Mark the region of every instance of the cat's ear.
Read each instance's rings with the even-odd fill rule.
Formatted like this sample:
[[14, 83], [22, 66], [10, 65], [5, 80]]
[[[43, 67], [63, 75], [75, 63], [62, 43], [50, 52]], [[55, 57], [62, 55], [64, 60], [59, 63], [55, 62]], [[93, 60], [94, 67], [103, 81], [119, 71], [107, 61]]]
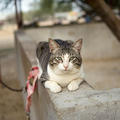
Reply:
[[55, 53], [59, 48], [59, 44], [54, 40], [50, 38], [48, 39], [49, 41], [49, 45], [50, 51], [51, 53]]
[[82, 43], [83, 39], [81, 39], [83, 38], [79, 39], [75, 42], [73, 44], [73, 49], [78, 52], [80, 52], [82, 45]]

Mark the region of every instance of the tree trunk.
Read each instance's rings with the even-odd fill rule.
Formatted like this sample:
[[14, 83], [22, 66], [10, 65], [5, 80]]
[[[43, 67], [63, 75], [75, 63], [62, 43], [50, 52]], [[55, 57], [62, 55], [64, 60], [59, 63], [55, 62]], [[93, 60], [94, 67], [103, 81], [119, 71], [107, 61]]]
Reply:
[[120, 22], [115, 15], [112, 10], [104, 1], [105, 0], [86, 0], [87, 4], [88, 4], [100, 15], [103, 20], [108, 26], [112, 31], [118, 39], [120, 42]]
[[17, 26], [19, 29], [19, 22], [18, 9], [17, 4], [17, 0], [14, 0], [15, 8], [16, 20]]
[[19, 11], [20, 21], [19, 25], [20, 23], [20, 27], [24, 26], [23, 25], [23, 19], [22, 8], [21, 4], [22, 2], [23, 1], [19, 0]]
[[[23, 25], [22, 13], [21, 6], [21, 0], [19, 1], [17, 2], [17, 0], [14, 0], [15, 7], [16, 21], [18, 29], [22, 27]], [[19, 11], [18, 8], [18, 3], [19, 2]]]

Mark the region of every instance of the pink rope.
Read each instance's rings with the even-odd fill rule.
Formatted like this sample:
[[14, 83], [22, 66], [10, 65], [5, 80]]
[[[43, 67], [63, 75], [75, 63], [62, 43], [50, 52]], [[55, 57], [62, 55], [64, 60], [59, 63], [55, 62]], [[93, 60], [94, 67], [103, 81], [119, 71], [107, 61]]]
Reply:
[[[35, 90], [36, 86], [36, 82], [38, 77], [39, 69], [38, 67], [33, 67], [31, 71], [29, 72], [29, 76], [28, 77], [26, 86], [27, 92], [26, 106], [26, 112], [29, 113], [30, 111], [31, 101], [31, 97]], [[31, 83], [30, 79], [31, 80], [32, 78], [33, 81], [31, 85]]]

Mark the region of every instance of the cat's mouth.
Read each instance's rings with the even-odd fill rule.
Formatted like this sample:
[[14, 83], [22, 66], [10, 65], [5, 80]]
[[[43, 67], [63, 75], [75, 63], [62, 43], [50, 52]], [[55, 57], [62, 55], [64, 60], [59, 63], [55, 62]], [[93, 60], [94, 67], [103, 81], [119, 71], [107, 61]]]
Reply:
[[65, 72], [69, 72], [71, 70], [67, 69], [62, 70]]
[[64, 69], [64, 71], [70, 71], [68, 69]]

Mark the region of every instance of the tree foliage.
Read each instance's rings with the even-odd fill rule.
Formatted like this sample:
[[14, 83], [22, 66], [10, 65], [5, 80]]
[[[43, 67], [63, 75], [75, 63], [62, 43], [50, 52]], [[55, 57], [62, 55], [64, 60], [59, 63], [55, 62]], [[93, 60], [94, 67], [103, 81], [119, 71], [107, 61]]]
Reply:
[[54, 15], [55, 12], [63, 12], [70, 11], [72, 8], [72, 3], [62, 3], [62, 4], [58, 1], [60, 0], [36, 0], [32, 3], [31, 4], [31, 10], [29, 12], [25, 13], [24, 14], [24, 18], [30, 20], [32, 18], [42, 18], [46, 17], [50, 15], [50, 16]]
[[72, 10], [72, 3], [68, 2], [70, 3], [62, 3], [59, 1], [54, 2], [56, 3], [55, 10], [57, 12], [64, 12]]
[[72, 8], [72, 4], [70, 3], [65, 3], [61, 4], [59, 0], [38, 0], [32, 4], [33, 11], [34, 9], [38, 15], [38, 13], [41, 14], [48, 15], [52, 15], [56, 12], [70, 11]]
[[[58, 0], [59, 2], [63, 4], [66, 3], [70, 3], [74, 2], [84, 10], [87, 11], [91, 11], [92, 10], [90, 5], [86, 3], [88, 2], [85, 2], [88, 0]], [[104, 0], [107, 4], [113, 8], [120, 8], [120, 0]]]
[[53, 14], [54, 10], [54, 0], [40, 0], [40, 9], [43, 14]]

